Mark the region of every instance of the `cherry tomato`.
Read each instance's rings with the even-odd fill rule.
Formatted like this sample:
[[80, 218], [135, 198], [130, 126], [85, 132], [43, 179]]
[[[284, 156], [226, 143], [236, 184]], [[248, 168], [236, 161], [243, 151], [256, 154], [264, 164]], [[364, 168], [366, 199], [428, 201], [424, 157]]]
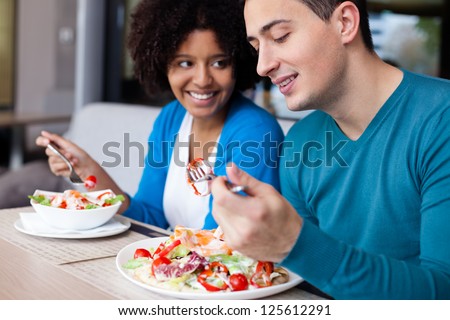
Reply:
[[152, 258], [151, 254], [148, 250], [141, 248], [137, 248], [134, 254], [134, 259], [136, 259], [142, 257], [148, 258]]
[[97, 181], [96, 177], [92, 175], [90, 176], [88, 176], [84, 182], [84, 184], [87, 189], [91, 189], [95, 188]]
[[166, 264], [170, 264], [171, 262], [171, 260], [165, 257], [159, 257], [153, 261], [152, 268], [152, 272], [154, 276], [155, 272], [155, 268], [156, 269], [160, 266]]
[[246, 276], [241, 273], [235, 273], [237, 274], [233, 274], [229, 277], [229, 281], [232, 291], [237, 291], [246, 290], [248, 287], [248, 281], [246, 277]]

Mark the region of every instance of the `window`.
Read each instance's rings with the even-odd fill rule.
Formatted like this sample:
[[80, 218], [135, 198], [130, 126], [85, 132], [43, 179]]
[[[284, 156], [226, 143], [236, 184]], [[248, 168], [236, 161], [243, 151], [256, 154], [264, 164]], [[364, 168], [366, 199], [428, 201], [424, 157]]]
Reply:
[[370, 21], [377, 53], [384, 59], [388, 60], [406, 69], [417, 72], [450, 79], [450, 65], [448, 57], [450, 53], [450, 43], [444, 40], [449, 38], [450, 8], [450, 2], [445, 0], [368, 0], [368, 7], [370, 14]]
[[14, 0], [0, 0], [0, 111], [12, 109], [13, 99], [14, 64]]
[[371, 30], [376, 51], [381, 58], [397, 66], [414, 72], [436, 76], [440, 76], [441, 44], [442, 17], [423, 10], [417, 7], [413, 10], [405, 4], [404, 6], [385, 6], [389, 9], [395, 9], [396, 11], [387, 10], [381, 5], [374, 7], [375, 11], [371, 11], [369, 17]]
[[107, 2], [107, 25], [106, 54], [105, 95], [104, 100], [109, 101], [138, 104], [161, 106], [165, 104], [173, 98], [170, 92], [164, 93], [159, 93], [152, 96], [147, 95], [134, 77], [133, 64], [126, 47], [127, 35], [129, 30], [130, 16], [134, 8], [140, 0], [111, 0]]

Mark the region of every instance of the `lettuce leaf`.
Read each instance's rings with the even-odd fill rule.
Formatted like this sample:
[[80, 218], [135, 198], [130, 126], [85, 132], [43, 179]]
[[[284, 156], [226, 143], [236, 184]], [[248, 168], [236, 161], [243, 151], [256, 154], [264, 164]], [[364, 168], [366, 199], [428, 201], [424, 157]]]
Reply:
[[47, 198], [43, 195], [36, 196], [30, 195], [27, 197], [37, 202], [42, 205], [49, 206], [51, 205], [50, 199]]

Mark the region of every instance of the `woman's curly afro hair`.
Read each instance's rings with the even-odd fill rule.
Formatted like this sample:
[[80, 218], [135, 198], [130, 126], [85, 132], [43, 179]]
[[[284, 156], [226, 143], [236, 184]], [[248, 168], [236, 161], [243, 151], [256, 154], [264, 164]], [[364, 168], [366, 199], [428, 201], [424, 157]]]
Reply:
[[256, 71], [257, 58], [246, 39], [246, 35], [242, 4], [237, 0], [141, 0], [132, 15], [131, 29], [128, 40], [128, 48], [134, 63], [135, 75], [148, 94], [152, 94], [170, 89], [167, 74], [168, 67], [179, 47], [192, 31], [199, 30], [211, 30], [215, 32], [220, 47], [232, 58], [236, 83], [236, 90], [242, 90], [253, 88], [258, 79]]

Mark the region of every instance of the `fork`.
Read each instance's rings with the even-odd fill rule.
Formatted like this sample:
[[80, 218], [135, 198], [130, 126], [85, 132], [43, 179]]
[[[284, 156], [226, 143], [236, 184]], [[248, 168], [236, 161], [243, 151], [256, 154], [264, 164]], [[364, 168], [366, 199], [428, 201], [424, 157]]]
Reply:
[[83, 184], [84, 182], [78, 175], [75, 171], [72, 165], [68, 159], [63, 155], [53, 143], [48, 143], [47, 147], [53, 152], [61, 158], [66, 164], [69, 168], [70, 172], [69, 178], [72, 183], [77, 184]]
[[[214, 173], [210, 172], [205, 172], [205, 170], [203, 170], [202, 166], [190, 166], [186, 168], [187, 174], [189, 178], [194, 184], [197, 183], [205, 181], [210, 181], [216, 178], [217, 177]], [[247, 186], [241, 185], [236, 185], [228, 181], [225, 182], [227, 187], [231, 192], [236, 193], [246, 190]], [[202, 165], [208, 168], [210, 168], [208, 164], [206, 162], [202, 161]], [[210, 189], [209, 192], [210, 194]]]

